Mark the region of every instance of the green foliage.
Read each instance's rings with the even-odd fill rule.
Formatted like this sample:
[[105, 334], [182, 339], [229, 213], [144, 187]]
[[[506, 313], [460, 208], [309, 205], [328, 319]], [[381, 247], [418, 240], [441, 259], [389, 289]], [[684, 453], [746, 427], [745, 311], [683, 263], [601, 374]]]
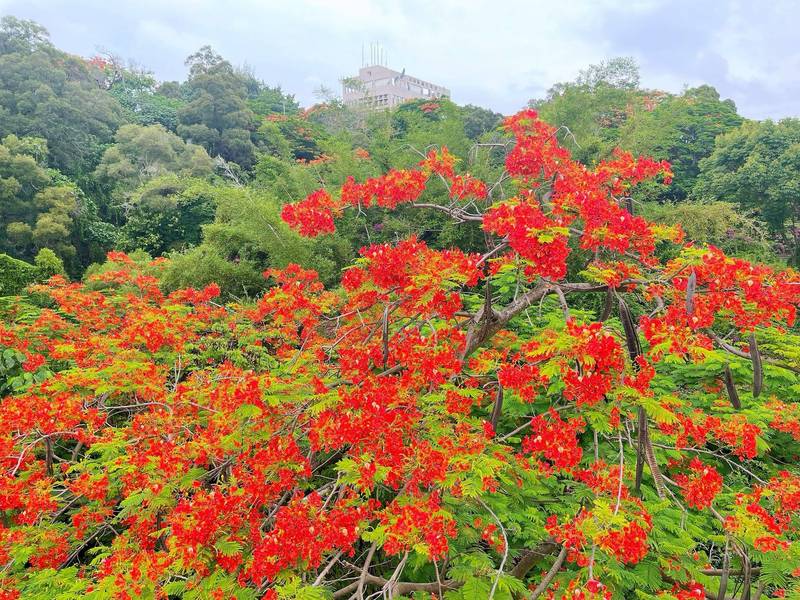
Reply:
[[502, 120], [502, 115], [493, 111], [480, 107], [472, 105], [464, 105], [460, 110], [464, 126], [465, 135], [471, 140], [478, 140], [482, 136], [496, 129], [500, 124]]
[[162, 91], [154, 77], [150, 73], [127, 70], [122, 70], [121, 76], [110, 86], [109, 92], [120, 104], [126, 112], [128, 120], [144, 126], [151, 125], [160, 125], [173, 132], [177, 129], [178, 122], [177, 116], [179, 109], [186, 103], [179, 97], [173, 97]]
[[36, 267], [25, 262], [11, 257], [6, 254], [0, 254], [0, 296], [18, 295], [26, 286], [34, 282], [38, 275]]
[[51, 48], [49, 33], [46, 28], [31, 20], [19, 19], [9, 14], [0, 19], [0, 54], [31, 52], [39, 48]]
[[209, 175], [213, 169], [213, 162], [201, 147], [186, 143], [160, 125], [139, 126], [135, 125], [124, 125], [115, 133], [115, 143], [106, 150], [96, 172], [97, 178], [112, 180], [119, 184], [139, 183], [168, 172], [189, 176], [200, 177]]
[[215, 197], [226, 192], [224, 188], [216, 187], [204, 181], [172, 174], [168, 174], [150, 181], [139, 188], [131, 197], [128, 209], [128, 220], [122, 228], [118, 243], [120, 248], [127, 250], [142, 249], [154, 256], [159, 256], [169, 251], [199, 244], [201, 235], [201, 227], [213, 219], [215, 208]]
[[97, 180], [111, 188], [114, 206], [119, 210], [127, 210], [134, 189], [153, 179], [168, 174], [189, 177], [208, 177], [213, 173], [214, 165], [212, 160], [201, 146], [185, 142], [176, 135], [167, 130], [161, 125], [142, 126], [129, 124], [119, 128], [115, 135], [115, 143], [106, 150], [95, 172]]
[[33, 244], [33, 225], [37, 212], [35, 208], [34, 199], [37, 193], [51, 183], [51, 178], [47, 171], [34, 156], [27, 153], [33, 141], [11, 135], [3, 139], [0, 145], [0, 228], [5, 230], [4, 243], [0, 243], [0, 248], [23, 257]]
[[31, 260], [39, 249], [50, 248], [74, 271], [78, 270], [79, 260], [77, 246], [81, 246], [85, 254], [91, 244], [91, 238], [82, 234], [81, 229], [97, 222], [98, 218], [95, 207], [73, 183], [56, 171], [47, 169], [41, 164], [46, 158], [46, 144], [41, 138], [18, 138], [14, 135], [8, 135], [0, 145], [0, 228], [6, 235], [0, 239], [0, 249], [23, 259]]
[[279, 203], [266, 192], [235, 187], [213, 188], [216, 211], [214, 222], [202, 227], [202, 243], [190, 251], [170, 254], [171, 260], [163, 277], [165, 287], [170, 290], [188, 286], [200, 286], [213, 282], [218, 283], [225, 294], [235, 297], [251, 297], [266, 286], [262, 272], [271, 267], [281, 268], [293, 262], [317, 270], [324, 281], [333, 282], [337, 280], [341, 269], [352, 257], [350, 245], [339, 235], [321, 237], [314, 240], [301, 238], [284, 224], [279, 215]]
[[103, 144], [107, 143], [123, 120], [123, 110], [117, 101], [98, 86], [85, 62], [77, 57], [60, 52], [50, 44], [46, 30], [32, 22], [6, 17], [0, 23], [0, 137], [12, 134], [42, 137], [48, 142], [50, 165], [72, 175], [88, 172], [99, 157]]
[[711, 86], [706, 85], [695, 88], [691, 88], [676, 96], [660, 93], [644, 96], [640, 101], [643, 105], [633, 112], [622, 128], [619, 141], [621, 146], [636, 153], [670, 161], [674, 175], [673, 183], [658, 194], [656, 199], [683, 200], [689, 195], [699, 172], [700, 161], [714, 150], [715, 139], [720, 135], [739, 126], [743, 120], [737, 113], [734, 103], [730, 100], [721, 100], [717, 91]]
[[[419, 161], [432, 145], [447, 147], [450, 152], [461, 158], [466, 158], [473, 141], [467, 136], [461, 109], [450, 100], [435, 100], [437, 101], [415, 100], [403, 103], [389, 116], [390, 135], [388, 147], [382, 153], [378, 147], [369, 147], [378, 160], [382, 160], [396, 168], [411, 166]], [[381, 125], [381, 116], [376, 114], [375, 125]]]
[[34, 259], [34, 265], [37, 271], [37, 279], [43, 280], [56, 275], [66, 275], [63, 261], [49, 248], [42, 248], [36, 255]]
[[78, 570], [75, 566], [62, 569], [44, 569], [36, 571], [31, 577], [27, 579], [24, 585], [20, 590], [21, 597], [33, 600], [77, 600], [89, 597], [87, 590], [89, 586], [87, 581], [78, 576]]
[[714, 152], [700, 163], [701, 173], [695, 188], [695, 194], [702, 198], [720, 198], [739, 203], [742, 207], [756, 211], [781, 243], [779, 250], [795, 264], [800, 264], [800, 244], [798, 238], [800, 215], [800, 119], [785, 119], [776, 123], [770, 120], [759, 122], [746, 122], [739, 128], [719, 138]]
[[259, 149], [268, 154], [286, 160], [311, 161], [320, 157], [322, 153], [320, 145], [328, 137], [321, 126], [296, 117], [287, 117], [277, 116], [269, 119], [265, 119], [258, 129], [255, 138]]
[[699, 162], [713, 152], [716, 137], [739, 126], [744, 120], [737, 114], [735, 104], [730, 100], [721, 100], [716, 89], [708, 85], [688, 89], [677, 95], [655, 90], [644, 90], [639, 87], [638, 67], [632, 59], [614, 59], [608, 62], [590, 66], [574, 82], [558, 83], [550, 89], [545, 99], [530, 101], [545, 121], [567, 128], [560, 132], [559, 137], [578, 159], [589, 165], [608, 156], [615, 147], [622, 147], [632, 152], [670, 161], [674, 174], [673, 182], [669, 187], [647, 186], [637, 194], [652, 200], [684, 200], [689, 194], [700, 171]]
[[560, 138], [578, 160], [588, 164], [607, 156], [618, 143], [621, 128], [629, 117], [628, 106], [638, 94], [639, 73], [637, 64], [630, 59], [618, 58], [605, 63], [590, 66], [573, 82], [559, 83], [551, 87], [544, 99], [530, 101], [530, 105], [538, 110], [544, 120], [558, 127], [564, 126], [568, 128], [560, 133]]
[[239, 164], [249, 170], [255, 162], [255, 147], [250, 138], [250, 133], [256, 127], [256, 114], [247, 106], [248, 79], [208, 46], [204, 47], [186, 59], [186, 65], [190, 67], [190, 74], [184, 88], [188, 103], [178, 111], [178, 134], [186, 140], [203, 145], [212, 156], [220, 155], [225, 159]]
[[258, 91], [256, 96], [249, 99], [247, 103], [251, 110], [258, 116], [265, 116], [271, 114], [293, 115], [299, 112], [300, 107], [293, 94], [284, 93], [280, 86], [275, 87], [265, 86]]
[[706, 203], [694, 202], [686, 202], [671, 204], [645, 203], [643, 212], [646, 217], [660, 223], [671, 225], [680, 225], [685, 233], [688, 240], [714, 245], [733, 255], [760, 260], [770, 260], [771, 250], [767, 234], [762, 224], [753, 217], [736, 210], [736, 205], [729, 202], [715, 201]]
[[607, 86], [625, 90], [634, 90], [639, 87], [640, 79], [639, 68], [635, 59], [631, 57], [616, 57], [593, 65], [581, 70], [576, 80], [576, 84], [591, 89]]

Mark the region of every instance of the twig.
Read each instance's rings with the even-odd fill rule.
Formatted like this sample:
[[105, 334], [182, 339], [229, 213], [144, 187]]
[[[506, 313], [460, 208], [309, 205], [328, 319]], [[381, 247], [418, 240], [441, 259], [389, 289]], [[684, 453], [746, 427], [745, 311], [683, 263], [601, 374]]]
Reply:
[[495, 578], [489, 594], [489, 600], [493, 599], [508, 556], [509, 545], [505, 529], [500, 519], [488, 505], [479, 498], [478, 500], [483, 507], [488, 511], [499, 525], [504, 542], [504, 550], [502, 558], [497, 570], [497, 574]]

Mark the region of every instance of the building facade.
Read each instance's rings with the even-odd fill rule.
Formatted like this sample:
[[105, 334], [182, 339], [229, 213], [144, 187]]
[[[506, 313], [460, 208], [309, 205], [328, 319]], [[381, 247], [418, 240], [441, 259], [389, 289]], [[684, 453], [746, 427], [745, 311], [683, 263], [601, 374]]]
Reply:
[[360, 68], [358, 76], [344, 79], [343, 83], [343, 102], [349, 106], [360, 106], [373, 109], [390, 108], [412, 99], [427, 99], [450, 98], [450, 90], [446, 88], [394, 70], [382, 65], [373, 65]]

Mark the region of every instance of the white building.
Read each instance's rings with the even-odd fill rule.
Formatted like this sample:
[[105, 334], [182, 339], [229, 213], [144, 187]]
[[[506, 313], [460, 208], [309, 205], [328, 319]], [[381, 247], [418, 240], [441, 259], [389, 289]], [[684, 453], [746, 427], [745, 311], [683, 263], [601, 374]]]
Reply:
[[355, 106], [364, 106], [368, 108], [390, 108], [412, 99], [426, 99], [449, 98], [450, 93], [449, 89], [405, 74], [405, 70], [399, 72], [382, 65], [372, 65], [360, 68], [358, 76], [342, 79], [343, 89], [343, 100], [346, 105]]

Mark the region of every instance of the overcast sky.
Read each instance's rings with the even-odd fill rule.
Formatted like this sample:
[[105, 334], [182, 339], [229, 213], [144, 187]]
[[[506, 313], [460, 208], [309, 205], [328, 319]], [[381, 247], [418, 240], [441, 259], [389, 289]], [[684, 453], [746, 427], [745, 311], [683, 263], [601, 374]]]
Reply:
[[151, 69], [159, 79], [184, 79], [184, 57], [206, 43], [235, 64], [247, 63], [259, 78], [295, 94], [303, 106], [314, 103], [314, 90], [322, 84], [338, 91], [340, 77], [355, 74], [360, 65], [362, 45], [377, 39], [388, 52], [389, 66], [450, 88], [455, 102], [479, 104], [509, 115], [532, 98], [541, 97], [554, 82], [572, 80], [581, 68], [614, 56], [633, 56], [639, 61], [644, 86], [679, 92], [684, 85], [711, 84], [738, 105], [741, 114], [753, 118], [800, 116], [800, 0], [409, 0], [405, 1], [315, 0], [0, 0], [0, 13], [36, 20], [47, 27], [55, 44], [66, 51], [89, 57], [101, 47]]

